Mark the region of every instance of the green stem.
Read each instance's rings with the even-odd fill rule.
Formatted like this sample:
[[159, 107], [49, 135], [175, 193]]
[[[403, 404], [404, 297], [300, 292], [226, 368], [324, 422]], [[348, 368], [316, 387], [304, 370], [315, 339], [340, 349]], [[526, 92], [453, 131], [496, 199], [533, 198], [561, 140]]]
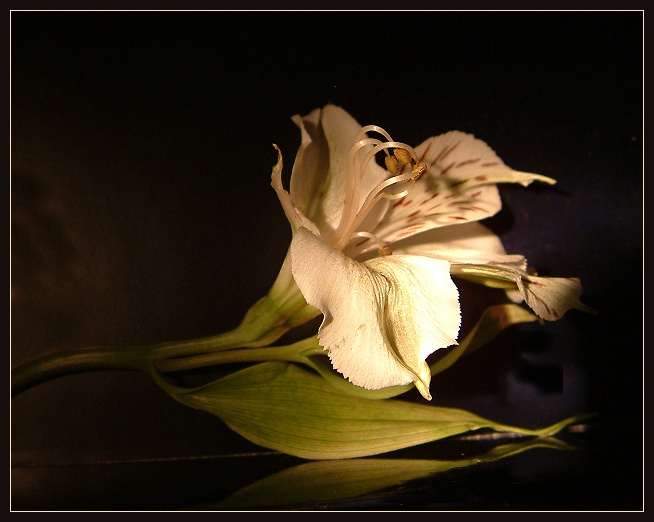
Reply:
[[[309, 346], [301, 343], [273, 349], [259, 349], [270, 345], [290, 329], [311, 319], [321, 313], [317, 309], [308, 305], [293, 279], [289, 263], [286, 259], [278, 276], [270, 291], [250, 308], [239, 325], [232, 330], [213, 336], [197, 339], [121, 347], [99, 347], [69, 351], [44, 357], [25, 364], [12, 370], [12, 396], [38, 384], [66, 375], [97, 370], [148, 370], [152, 360], [157, 360], [163, 371], [177, 371], [224, 363], [272, 360], [303, 360], [297, 352]], [[237, 348], [242, 348], [231, 355], [226, 353]]]
[[38, 384], [66, 375], [98, 370], [138, 370], [143, 371], [147, 370], [146, 359], [143, 353], [140, 353], [112, 348], [101, 347], [57, 353], [27, 363], [12, 370], [11, 383], [12, 397], [25, 390]]
[[[126, 370], [149, 371], [150, 360], [157, 359], [147, 350], [136, 350], [140, 347], [119, 348], [113, 347], [100, 347], [57, 353], [27, 363], [12, 370], [12, 397], [36, 385], [64, 376], [79, 373], [102, 370]], [[315, 337], [311, 337], [286, 346], [247, 348], [224, 351], [217, 351], [169, 359], [162, 358], [157, 361], [157, 366], [160, 372], [176, 372], [223, 364], [268, 361], [283, 361], [307, 363], [307, 356], [322, 352]]]
[[323, 349], [318, 344], [315, 336], [284, 346], [238, 349], [172, 359], [163, 359], [157, 362], [157, 369], [162, 372], [176, 372], [223, 364], [250, 362], [273, 361], [283, 361], [303, 363], [307, 363], [307, 356], [322, 353]]

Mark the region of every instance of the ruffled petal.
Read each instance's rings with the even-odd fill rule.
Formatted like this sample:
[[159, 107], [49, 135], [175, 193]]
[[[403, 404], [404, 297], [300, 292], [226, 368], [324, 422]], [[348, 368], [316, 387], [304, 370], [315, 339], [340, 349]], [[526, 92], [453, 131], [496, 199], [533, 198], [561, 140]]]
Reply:
[[507, 290], [507, 296], [514, 302], [524, 301], [542, 318], [548, 320], [558, 320], [571, 308], [591, 312], [595, 312], [580, 301], [582, 289], [579, 279], [572, 278], [538, 277], [527, 272], [527, 261], [523, 255], [507, 254], [498, 235], [477, 221], [463, 224], [435, 229], [417, 235], [400, 242], [393, 246], [393, 253], [398, 254], [409, 254], [447, 260], [451, 265], [452, 274], [483, 285]]
[[416, 148], [419, 163], [427, 164], [427, 170], [418, 181], [410, 194], [403, 199], [395, 202], [374, 232], [379, 237], [389, 243], [397, 241], [423, 231], [444, 226], [480, 220], [494, 215], [502, 207], [496, 183], [517, 183], [526, 186], [535, 180], [551, 184], [556, 181], [541, 175], [516, 171], [505, 165], [489, 146], [472, 135], [457, 131], [453, 131], [429, 139]]
[[450, 276], [448, 261], [415, 256], [390, 256], [359, 263], [330, 247], [306, 229], [301, 228], [296, 232], [291, 245], [291, 258], [293, 275], [307, 302], [323, 312], [324, 319], [319, 331], [320, 344], [326, 349], [334, 367], [354, 384], [369, 389], [377, 389], [414, 382], [423, 396], [430, 398], [428, 390], [430, 375], [425, 359], [436, 350], [456, 343], [461, 320], [457, 289]]

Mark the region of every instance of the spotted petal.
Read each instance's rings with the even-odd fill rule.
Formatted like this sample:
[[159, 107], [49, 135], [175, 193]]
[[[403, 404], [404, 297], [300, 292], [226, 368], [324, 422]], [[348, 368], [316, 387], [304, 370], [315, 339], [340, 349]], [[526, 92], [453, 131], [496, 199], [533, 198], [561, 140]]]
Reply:
[[409, 255], [383, 257], [360, 263], [330, 247], [306, 229], [300, 228], [294, 236], [291, 247], [292, 270], [295, 279], [307, 302], [323, 311], [324, 319], [319, 331], [320, 344], [327, 350], [333, 366], [354, 384], [369, 389], [377, 389], [414, 382], [423, 396], [429, 400], [430, 371], [425, 359], [435, 350], [455, 344], [460, 326], [460, 309], [458, 301], [458, 291], [451, 278], [447, 261]]
[[546, 320], [553, 321], [561, 319], [567, 311], [572, 308], [595, 314], [594, 310], [581, 302], [582, 287], [579, 278], [538, 277], [506, 265], [495, 263], [480, 265], [472, 263], [468, 264], [459, 264], [453, 263], [451, 267], [452, 274], [476, 281], [480, 281], [488, 284], [494, 280], [498, 282], [510, 282], [515, 284], [522, 298], [537, 315]]
[[484, 219], [493, 215], [502, 207], [496, 183], [517, 183], [526, 186], [535, 180], [551, 184], [556, 181], [542, 175], [516, 171], [505, 165], [488, 145], [472, 135], [457, 131], [453, 131], [429, 139], [416, 148], [419, 163], [427, 164], [427, 169], [408, 196], [395, 202], [376, 229], [374, 233], [386, 242], [390, 243], [430, 229]]
[[527, 262], [523, 255], [507, 254], [498, 236], [480, 223], [473, 222], [464, 224], [436, 229], [417, 235], [397, 244], [392, 250], [397, 254], [408, 254], [448, 260], [451, 264], [451, 274], [488, 286], [506, 289], [509, 297], [516, 302], [524, 301], [542, 318], [548, 320], [558, 320], [569, 310], [573, 308], [589, 312], [595, 312], [580, 301], [582, 289], [579, 279], [569, 278], [538, 277], [527, 272]]

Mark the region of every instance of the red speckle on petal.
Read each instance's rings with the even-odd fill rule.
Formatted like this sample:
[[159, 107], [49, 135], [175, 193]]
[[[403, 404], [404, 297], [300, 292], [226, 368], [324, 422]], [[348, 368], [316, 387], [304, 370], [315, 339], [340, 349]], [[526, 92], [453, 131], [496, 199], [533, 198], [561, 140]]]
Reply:
[[475, 206], [459, 206], [458, 209], [461, 210], [465, 210], [476, 211], [485, 212], [485, 210], [479, 207]]

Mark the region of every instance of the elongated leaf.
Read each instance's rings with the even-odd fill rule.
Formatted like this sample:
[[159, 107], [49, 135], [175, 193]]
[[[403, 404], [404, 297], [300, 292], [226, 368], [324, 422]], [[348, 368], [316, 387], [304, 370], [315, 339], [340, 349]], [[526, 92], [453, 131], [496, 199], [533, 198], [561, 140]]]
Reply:
[[237, 491], [228, 498], [216, 504], [197, 506], [198, 509], [215, 509], [222, 510], [237, 509], [270, 508], [289, 506], [302, 506], [302, 504], [350, 499], [401, 485], [409, 481], [448, 471], [454, 469], [502, 459], [535, 448], [546, 448], [562, 450], [570, 450], [574, 448], [556, 439], [548, 438], [537, 438], [516, 443], [499, 446], [481, 455], [455, 460], [401, 459], [386, 459], [370, 458], [314, 461], [296, 466], [271, 475]]
[[529, 430], [499, 424], [463, 410], [395, 400], [374, 401], [351, 396], [339, 391], [311, 372], [289, 363], [266, 362], [242, 370], [202, 387], [190, 390], [172, 387], [155, 376], [160, 385], [177, 400], [191, 407], [210, 412], [220, 418], [232, 429], [247, 439], [262, 446], [307, 459], [338, 459], [373, 455], [428, 442], [473, 430], [486, 428], [525, 435], [544, 436], [552, 435], [574, 420], [570, 419], [542, 430]]

